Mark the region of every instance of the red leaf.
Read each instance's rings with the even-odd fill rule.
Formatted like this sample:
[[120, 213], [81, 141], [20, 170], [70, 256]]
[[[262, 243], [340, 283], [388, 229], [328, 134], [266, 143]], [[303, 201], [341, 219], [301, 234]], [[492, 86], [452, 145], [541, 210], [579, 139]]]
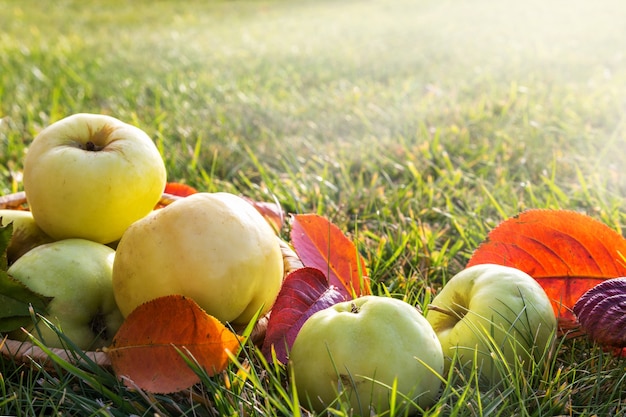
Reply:
[[261, 351], [270, 363], [272, 359], [271, 348], [274, 347], [277, 360], [282, 363], [286, 363], [289, 349], [292, 345], [298, 332], [306, 320], [314, 313], [335, 304], [346, 300], [342, 294], [333, 286], [329, 286], [328, 281], [324, 274], [316, 268], [305, 267], [292, 272], [286, 277], [272, 310], [268, 324], [267, 331]]
[[168, 182], [165, 188], [164, 193], [182, 197], [185, 197], [197, 193], [196, 189], [188, 185], [180, 183], [172, 182]]
[[285, 214], [281, 206], [276, 202], [259, 202], [247, 197], [242, 197], [252, 205], [253, 205], [258, 212], [262, 214], [265, 219], [272, 227], [277, 234], [281, 230], [284, 225], [285, 218]]
[[156, 393], [168, 393], [183, 390], [200, 381], [199, 377], [183, 359], [177, 348], [185, 354], [191, 357], [211, 375], [220, 372], [225, 369], [229, 361], [227, 350], [236, 354], [240, 346], [241, 338], [229, 330], [215, 318], [207, 314], [191, 299], [176, 294], [155, 299], [139, 306], [128, 316], [114, 338], [112, 346], [107, 350], [110, 356], [113, 369], [119, 377], [125, 377], [141, 389]]
[[626, 251], [626, 240], [616, 231], [584, 214], [563, 210], [529, 210], [503, 222], [489, 233], [487, 240], [475, 251], [467, 266], [489, 263], [511, 266], [526, 272], [539, 282], [551, 300], [562, 329], [575, 327], [576, 321], [571, 310], [576, 302], [583, 294], [601, 281], [626, 275], [626, 266], [623, 261]]
[[340, 229], [323, 217], [313, 214], [294, 215], [291, 234], [291, 238], [294, 249], [304, 265], [316, 268], [326, 274], [330, 284], [335, 286], [347, 299], [365, 295], [371, 294], [365, 263], [363, 259], [358, 253], [354, 244], [342, 233]]

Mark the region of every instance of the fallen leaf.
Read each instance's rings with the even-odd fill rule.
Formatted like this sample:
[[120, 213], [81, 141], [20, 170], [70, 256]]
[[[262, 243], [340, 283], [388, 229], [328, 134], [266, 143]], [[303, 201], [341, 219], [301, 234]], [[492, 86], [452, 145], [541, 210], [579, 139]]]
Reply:
[[278, 234], [284, 225], [285, 219], [285, 214], [282, 208], [278, 202], [259, 202], [247, 197], [242, 197], [247, 201], [261, 214], [274, 230]]
[[2, 209], [27, 210], [27, 202], [26, 195], [24, 191], [19, 192], [0, 196], [0, 208]]
[[315, 214], [302, 214], [294, 216], [292, 225], [291, 240], [295, 251], [305, 266], [317, 268], [327, 276], [330, 284], [334, 286], [348, 299], [371, 294], [369, 281], [364, 260], [359, 254], [353, 242], [346, 237], [338, 227], [323, 217]]
[[286, 363], [289, 350], [293, 343], [298, 332], [306, 320], [316, 312], [346, 300], [344, 296], [333, 286], [329, 285], [328, 280], [322, 272], [315, 268], [305, 267], [292, 272], [286, 277], [272, 310], [268, 324], [265, 338], [262, 347], [262, 351], [268, 362], [272, 362], [272, 346], [275, 351], [276, 359], [282, 363]]
[[49, 352], [60, 359], [74, 365], [80, 364], [87, 358], [102, 367], [110, 367], [110, 359], [108, 354], [102, 351], [84, 351], [79, 355], [64, 348], [45, 348], [45, 350], [35, 344], [5, 338], [0, 341], [0, 354], [7, 359], [13, 361], [31, 365], [35, 363], [47, 370], [58, 372], [58, 367], [55, 366], [55, 362]]
[[601, 345], [612, 348], [621, 348], [626, 347], [626, 278], [622, 277], [603, 281], [583, 294], [575, 304], [573, 310], [581, 326], [590, 337], [594, 341]]
[[175, 182], [168, 182], [165, 188], [164, 193], [182, 197], [185, 197], [197, 193], [196, 189], [186, 184]]
[[107, 349], [110, 356], [113, 369], [118, 377], [127, 379], [140, 388], [152, 393], [168, 393], [180, 391], [190, 387], [199, 381], [197, 374], [185, 361], [181, 352], [197, 363], [211, 376], [225, 369], [229, 361], [227, 351], [234, 353], [238, 352], [242, 338], [229, 330], [218, 320], [204, 312], [192, 299], [177, 295], [170, 295], [153, 300], [139, 306], [128, 316], [114, 338], [112, 346]]
[[34, 292], [20, 282], [11, 277], [4, 271], [0, 271], [0, 304], [2, 307], [0, 310], [0, 333], [8, 333], [29, 325], [33, 323], [31, 309], [36, 313], [45, 314], [48, 304], [53, 299]]
[[160, 209], [165, 207], [177, 200], [184, 198], [193, 194], [197, 193], [197, 190], [194, 188], [185, 184], [174, 182], [167, 182], [164, 191], [160, 199], [157, 203], [154, 208], [156, 209]]
[[504, 221], [490, 232], [486, 241], [480, 245], [471, 258], [467, 266], [488, 263], [492, 263], [514, 267], [527, 273], [539, 282], [551, 300], [562, 331], [577, 326], [575, 317], [571, 310], [578, 299], [587, 291], [604, 280], [626, 275], [626, 266], [623, 260], [626, 255], [626, 240], [618, 233], [604, 224], [584, 214], [566, 210], [530, 210]]

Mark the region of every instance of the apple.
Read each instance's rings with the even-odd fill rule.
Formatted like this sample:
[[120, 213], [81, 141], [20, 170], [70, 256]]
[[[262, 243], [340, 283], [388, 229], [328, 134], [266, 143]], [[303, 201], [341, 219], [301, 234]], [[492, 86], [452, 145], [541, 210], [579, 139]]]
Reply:
[[417, 308], [401, 300], [382, 296], [363, 296], [350, 301], [342, 302], [315, 313], [307, 319], [297, 335], [289, 355], [289, 362], [301, 403], [321, 413], [340, 396], [348, 402], [356, 415], [366, 416], [388, 412], [390, 408], [391, 387], [397, 384], [397, 411], [405, 407], [408, 412], [417, 411], [416, 403], [421, 409], [433, 404], [438, 394], [441, 383], [440, 375], [445, 367], [441, 345], [432, 327]]
[[[26, 253], [8, 268], [8, 274], [36, 293], [52, 298], [44, 315], [50, 321], [81, 349], [94, 349], [109, 345], [124, 319], [115, 302], [111, 279], [115, 251], [108, 246], [83, 239], [66, 239], [38, 246]], [[37, 325], [26, 329], [49, 347], [64, 347], [55, 331], [45, 325]], [[15, 331], [9, 336], [23, 341], [26, 335], [21, 331]]]
[[28, 148], [24, 162], [23, 184], [30, 209], [37, 224], [49, 235], [56, 240], [71, 238], [82, 238], [101, 243], [107, 243], [117, 240], [131, 223], [147, 215], [160, 199], [166, 184], [166, 171], [164, 162], [155, 144], [144, 131], [110, 116], [93, 114], [75, 114], [50, 125], [38, 134]]
[[178, 200], [132, 224], [119, 241], [113, 269], [113, 287], [117, 303], [125, 317], [141, 304], [159, 297], [176, 294], [192, 298], [209, 314], [222, 321], [237, 325], [246, 325], [259, 310], [263, 315], [271, 308], [281, 287], [284, 271], [284, 266], [279, 239], [262, 215], [250, 204], [240, 197], [226, 192], [212, 193], [201, 192]]
[[466, 268], [450, 279], [432, 301], [427, 318], [440, 339], [448, 370], [455, 355], [460, 367], [470, 366], [480, 370], [483, 380], [490, 384], [497, 384], [506, 374], [506, 367], [514, 367], [520, 364], [528, 370], [534, 364], [540, 365], [542, 356], [552, 348], [557, 323], [550, 300], [540, 285], [531, 276], [516, 268], [490, 264], [483, 264]]
[[0, 222], [2, 226], [6, 226], [11, 223], [13, 228], [12, 235], [7, 248], [7, 262], [11, 264], [22, 255], [31, 249], [42, 244], [51, 242], [54, 240], [44, 232], [35, 222], [31, 212], [23, 210], [0, 209]]

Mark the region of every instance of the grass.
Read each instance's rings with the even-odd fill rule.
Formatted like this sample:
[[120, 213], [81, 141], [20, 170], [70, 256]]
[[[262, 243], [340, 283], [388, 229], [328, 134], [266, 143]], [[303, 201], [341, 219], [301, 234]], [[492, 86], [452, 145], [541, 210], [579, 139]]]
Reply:
[[[352, 0], [348, 1], [139, 1], [49, 2], [0, 0], [0, 192], [20, 191], [22, 160], [29, 141], [45, 126], [69, 114], [80, 112], [107, 113], [138, 125], [155, 139], [167, 164], [169, 180], [186, 182], [201, 190], [237, 192], [259, 200], [278, 199], [289, 213], [322, 213], [352, 237], [367, 260], [376, 290], [425, 305], [432, 292], [461, 269], [494, 225], [528, 208], [565, 208], [584, 212], [622, 232], [626, 210], [625, 195], [626, 89], [626, 9], [618, 0], [490, 2]], [[162, 397], [124, 388], [112, 374], [89, 364], [83, 373], [37, 369], [4, 361], [0, 365], [0, 413], [18, 415], [296, 415], [300, 414], [285, 368], [264, 363], [250, 345], [244, 349], [249, 368], [232, 365], [222, 377], [207, 377], [190, 392]], [[623, 415], [626, 392], [624, 362], [581, 339], [561, 340], [547, 368], [487, 390], [477, 387], [474, 376], [451, 372], [438, 402], [425, 415], [473, 416], [478, 415]]]

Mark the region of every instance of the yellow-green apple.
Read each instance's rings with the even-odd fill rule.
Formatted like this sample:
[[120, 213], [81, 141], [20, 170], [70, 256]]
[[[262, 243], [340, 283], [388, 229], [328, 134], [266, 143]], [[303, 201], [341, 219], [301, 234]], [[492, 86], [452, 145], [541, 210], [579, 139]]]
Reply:
[[44, 232], [35, 222], [31, 212], [24, 210], [20, 210], [0, 209], [1, 226], [6, 226], [10, 223], [12, 224], [13, 232], [7, 248], [7, 259], [9, 264], [11, 264], [22, 255], [31, 249], [42, 244], [51, 242], [54, 240]]
[[282, 254], [278, 237], [260, 213], [250, 204], [238, 196], [228, 193], [211, 193], [201, 192], [178, 200], [163, 208], [155, 211], [130, 226], [119, 241], [113, 271], [113, 288], [118, 305], [125, 317], [140, 304], [159, 297], [176, 294], [192, 298], [208, 313], [222, 321], [237, 325], [247, 324], [259, 310], [263, 315], [271, 308], [281, 287], [284, 270]]
[[160, 199], [166, 183], [166, 171], [163, 160], [155, 144], [143, 130], [112, 117], [104, 115], [82, 113], [73, 115], [53, 123], [38, 134], [28, 148], [24, 162], [23, 182], [28, 204], [38, 225], [49, 235], [57, 240], [69, 238], [82, 238], [102, 243], [108, 243], [117, 240], [131, 223], [147, 215]]
[[[108, 246], [84, 239], [65, 239], [37, 246], [22, 256], [8, 268], [8, 274], [36, 293], [52, 298], [43, 317], [47, 318], [81, 349], [93, 349], [109, 345], [123, 321], [123, 317], [115, 302], [111, 279], [115, 251]], [[36, 337], [50, 347], [62, 347], [63, 343], [54, 330], [42, 324], [27, 329]], [[16, 331], [11, 334], [11, 338], [24, 339], [25, 335], [22, 331]]]
[[380, 296], [364, 296], [350, 301], [342, 302], [315, 313], [307, 319], [297, 335], [289, 355], [289, 362], [293, 372], [295, 386], [302, 404], [320, 413], [338, 399], [351, 406], [356, 415], [367, 416], [387, 413], [391, 407], [392, 387], [396, 388], [396, 410], [416, 411], [417, 406], [424, 408], [432, 404], [438, 395], [444, 363], [441, 345], [432, 327], [417, 308], [401, 300]]
[[427, 318], [437, 334], [441, 343], [448, 367], [455, 355], [461, 367], [472, 366], [479, 370], [484, 380], [491, 384], [495, 384], [508, 374], [508, 370], [520, 365], [529, 370], [534, 364], [541, 365], [542, 358], [553, 345], [556, 326], [556, 319], [549, 299], [542, 287], [531, 276], [515, 268], [499, 265], [483, 264], [466, 268], [450, 279], [432, 301]]

